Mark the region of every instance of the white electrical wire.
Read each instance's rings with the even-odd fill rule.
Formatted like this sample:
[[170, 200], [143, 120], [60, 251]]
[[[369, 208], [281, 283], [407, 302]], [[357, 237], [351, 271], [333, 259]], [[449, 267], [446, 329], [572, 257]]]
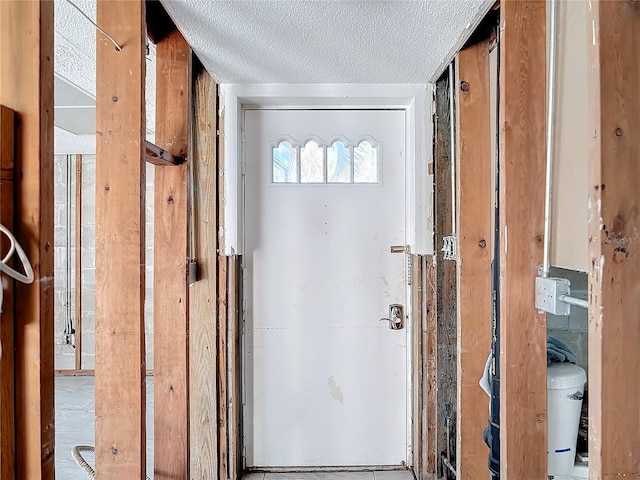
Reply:
[[[26, 254], [13, 235], [4, 225], [0, 224], [0, 231], [8, 237], [11, 243], [9, 254], [7, 254], [0, 264], [0, 271], [20, 282], [27, 284], [33, 283], [34, 278], [34, 274], [28, 258]], [[6, 264], [15, 251], [17, 253], [23, 267], [24, 273], [21, 273]]]
[[[29, 284], [33, 282], [34, 278], [34, 274], [30, 263], [26, 254], [11, 232], [6, 227], [0, 223], [0, 232], [4, 233], [8, 238], [10, 242], [9, 250], [0, 263], [0, 272], [4, 273], [9, 276], [23, 283]], [[7, 263], [16, 251], [23, 267], [24, 273], [20, 273], [8, 265]], [[2, 312], [4, 285], [0, 274], [0, 315]], [[2, 355], [2, 346], [0, 342], [0, 359]]]

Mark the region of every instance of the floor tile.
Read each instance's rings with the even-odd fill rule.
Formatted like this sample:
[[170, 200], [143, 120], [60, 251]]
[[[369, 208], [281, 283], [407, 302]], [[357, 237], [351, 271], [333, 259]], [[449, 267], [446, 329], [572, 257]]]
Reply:
[[[72, 458], [71, 451], [77, 445], [95, 446], [95, 384], [93, 376], [57, 376], [55, 380], [56, 450], [56, 478], [64, 480], [86, 480], [88, 477]], [[147, 472], [151, 478], [153, 473], [153, 377], [147, 377], [147, 410], [146, 414], [147, 422]], [[94, 466], [94, 454], [83, 451], [83, 456], [90, 465]]]
[[297, 472], [275, 473], [267, 472], [265, 475], [264, 480], [374, 480], [373, 472], [369, 471], [358, 471], [356, 472]]
[[374, 476], [375, 480], [414, 480], [414, 476], [412, 472], [408, 470], [386, 470], [382, 471], [374, 471]]

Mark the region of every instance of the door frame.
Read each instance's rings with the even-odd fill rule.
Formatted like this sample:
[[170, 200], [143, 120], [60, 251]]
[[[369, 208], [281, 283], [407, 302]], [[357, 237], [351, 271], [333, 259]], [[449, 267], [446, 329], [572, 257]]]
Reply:
[[[222, 165], [223, 185], [221, 213], [219, 228], [220, 255], [244, 255], [244, 213], [245, 209], [244, 186], [244, 112], [248, 109], [394, 109], [405, 111], [405, 180], [406, 242], [412, 254], [433, 254], [433, 170], [427, 167], [434, 161], [431, 143], [433, 128], [433, 84], [381, 85], [324, 85], [272, 84], [258, 85], [228, 84], [219, 86], [219, 113], [221, 125], [219, 132], [222, 142]], [[413, 408], [413, 320], [411, 286], [409, 281], [406, 285], [407, 333], [407, 373], [406, 384], [407, 416], [406, 420], [407, 444], [407, 465], [413, 465], [414, 440], [412, 436]], [[240, 403], [244, 405], [245, 375], [241, 372], [228, 372], [230, 381], [239, 383], [241, 394]], [[244, 449], [242, 445], [239, 459], [243, 469], [246, 468]], [[240, 358], [245, 349], [243, 334], [241, 332]], [[411, 255], [407, 254], [409, 280], [411, 272]], [[237, 439], [242, 443], [242, 433], [238, 432]]]
[[412, 253], [430, 255], [434, 253], [433, 238], [433, 176], [429, 171], [428, 165], [434, 160], [431, 145], [433, 135], [434, 85], [420, 84], [229, 84], [219, 86], [221, 129], [219, 133], [223, 139], [224, 192], [219, 237], [221, 255], [242, 255], [244, 242], [243, 222], [244, 200], [242, 173], [244, 166], [242, 153], [244, 108], [321, 109], [381, 109], [390, 108], [404, 110], [406, 123], [406, 185], [407, 239]]

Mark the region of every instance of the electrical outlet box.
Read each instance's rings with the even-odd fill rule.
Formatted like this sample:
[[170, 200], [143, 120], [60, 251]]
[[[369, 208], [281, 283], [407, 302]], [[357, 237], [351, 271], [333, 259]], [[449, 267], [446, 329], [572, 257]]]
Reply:
[[536, 288], [535, 305], [540, 312], [566, 316], [570, 315], [570, 305], [564, 302], [560, 301], [560, 296], [565, 295], [570, 296], [570, 281], [567, 279], [551, 277], [536, 277], [535, 288]]

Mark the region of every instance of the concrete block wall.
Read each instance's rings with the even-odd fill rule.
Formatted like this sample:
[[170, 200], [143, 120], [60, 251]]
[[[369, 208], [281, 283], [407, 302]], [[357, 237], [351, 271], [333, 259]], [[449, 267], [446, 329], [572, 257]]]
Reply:
[[[55, 300], [54, 336], [55, 340], [55, 369], [60, 370], [71, 370], [75, 368], [75, 349], [68, 343], [64, 332], [66, 320], [71, 317], [75, 329], [77, 324], [75, 305], [75, 216], [76, 208], [75, 155], [56, 155], [54, 184], [55, 212], [54, 226]], [[95, 177], [96, 159], [95, 155], [82, 155], [82, 250], [81, 277], [82, 299], [82, 369], [93, 369], [95, 365], [95, 261], [96, 256], [95, 243]], [[146, 358], [147, 369], [153, 369], [153, 185], [154, 179], [153, 166], [147, 166], [146, 187], [146, 290], [145, 312]], [[71, 176], [68, 175], [67, 168], [71, 169]]]

